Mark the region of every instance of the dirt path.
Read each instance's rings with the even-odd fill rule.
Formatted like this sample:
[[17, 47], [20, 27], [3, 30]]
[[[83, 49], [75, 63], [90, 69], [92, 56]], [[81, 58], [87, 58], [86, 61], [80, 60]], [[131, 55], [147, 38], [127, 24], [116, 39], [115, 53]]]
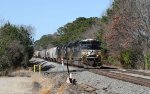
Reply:
[[0, 80], [0, 94], [32, 94], [32, 79], [28, 77], [1, 77]]

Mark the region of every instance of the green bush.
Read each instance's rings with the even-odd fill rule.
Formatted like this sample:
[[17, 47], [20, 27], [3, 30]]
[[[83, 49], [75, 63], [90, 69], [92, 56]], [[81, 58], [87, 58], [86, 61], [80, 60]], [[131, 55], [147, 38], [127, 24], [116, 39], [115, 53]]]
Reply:
[[123, 67], [127, 68], [131, 68], [132, 64], [132, 51], [128, 50], [121, 52], [121, 62], [123, 66]]
[[145, 64], [147, 61], [147, 68], [150, 69], [150, 53], [148, 53], [144, 58], [144, 60]]
[[116, 64], [116, 62], [115, 58], [114, 58], [110, 56], [109, 56], [107, 60], [108, 60], [109, 64]]
[[33, 45], [32, 47], [33, 43], [32, 38], [30, 33], [31, 33], [28, 29], [27, 27], [21, 26], [16, 26], [9, 23], [4, 24], [6, 25], [0, 27], [0, 71], [4, 71], [15, 68], [20, 67], [25, 67], [27, 64], [29, 59], [32, 57], [33, 53]]
[[102, 22], [107, 24], [108, 22], [108, 16], [102, 16], [101, 21]]
[[121, 64], [122, 64], [124, 68], [128, 68], [139, 69], [142, 65], [143, 67], [142, 63], [143, 65], [143, 60], [142, 51], [139, 49], [127, 49], [129, 50], [125, 50], [120, 53], [120, 58]]

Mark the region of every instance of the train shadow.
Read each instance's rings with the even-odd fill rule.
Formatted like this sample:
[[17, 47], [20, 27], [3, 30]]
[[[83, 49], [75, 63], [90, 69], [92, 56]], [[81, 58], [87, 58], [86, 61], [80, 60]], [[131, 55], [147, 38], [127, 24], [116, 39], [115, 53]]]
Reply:
[[67, 74], [72, 73], [79, 72], [88, 71], [92, 69], [97, 69], [104, 70], [102, 69], [107, 70], [111, 70], [115, 69], [113, 70], [117, 69], [117, 68], [106, 66], [102, 66], [100, 67], [93, 67], [85, 68], [81, 68], [72, 70], [68, 69], [70, 70], [63, 70], [57, 71], [59, 70], [55, 71], [50, 71], [52, 70], [46, 71], [41, 71], [45, 74], [56, 73], [69, 73]]
[[101, 69], [119, 69], [117, 68], [116, 68], [108, 66], [102, 66]]
[[59, 71], [43, 71], [41, 72], [45, 74], [56, 73], [69, 73], [67, 74], [71, 73], [78, 72], [88, 71], [84, 69], [78, 69], [76, 70], [72, 70], [66, 71], [68, 70], [61, 71], [63, 70]]

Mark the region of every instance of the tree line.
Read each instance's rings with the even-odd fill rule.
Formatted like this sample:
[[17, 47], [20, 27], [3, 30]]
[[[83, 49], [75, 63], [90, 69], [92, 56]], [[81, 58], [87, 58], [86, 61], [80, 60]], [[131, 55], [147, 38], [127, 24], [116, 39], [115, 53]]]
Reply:
[[27, 67], [28, 63], [29, 63], [29, 59], [32, 57], [33, 53], [33, 44], [32, 31], [32, 27], [28, 26], [17, 26], [12, 24], [8, 22], [8, 23], [5, 24], [0, 27], [0, 71], [6, 72], [12, 69], [15, 69], [19, 67]]
[[[74, 21], [70, 23], [68, 23], [65, 25], [57, 29], [57, 30], [58, 31], [53, 34], [46, 35], [42, 36], [40, 40], [35, 41], [35, 45], [34, 46], [36, 50], [40, 50], [48, 48], [54, 46], [58, 46], [67, 44], [67, 43], [82, 39], [84, 39], [84, 38], [88, 36], [86, 35], [85, 35], [92, 26], [92, 25], [97, 23], [95, 22], [99, 19], [96, 17], [87, 18], [83, 17], [80, 17], [78, 18]], [[89, 35], [93, 34], [93, 32], [89, 33], [91, 34], [87, 34]]]
[[109, 51], [107, 54], [108, 54], [108, 59], [106, 60], [110, 63], [114, 63], [113, 64], [122, 66], [126, 68], [132, 68], [139, 69], [150, 68], [150, 55], [149, 50], [150, 44], [149, 40], [150, 36], [150, 18], [149, 20], [150, 14], [150, 7], [148, 7], [150, 3], [150, 1], [148, 0], [114, 0], [113, 4], [112, 4], [111, 8], [108, 8], [106, 12], [106, 15], [102, 16], [101, 21], [99, 22], [101, 26], [101, 32], [103, 32], [103, 36], [102, 38], [105, 42]]

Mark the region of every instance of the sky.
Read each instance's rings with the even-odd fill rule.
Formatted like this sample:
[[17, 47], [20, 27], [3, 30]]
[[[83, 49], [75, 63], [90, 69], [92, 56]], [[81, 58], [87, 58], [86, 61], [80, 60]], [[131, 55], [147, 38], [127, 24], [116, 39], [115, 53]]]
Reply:
[[0, 0], [0, 21], [4, 21], [2, 22], [4, 23], [8, 21], [13, 24], [18, 25], [23, 25], [32, 26], [34, 29], [34, 39], [37, 40], [43, 35], [50, 34], [52, 34], [57, 31], [58, 28], [68, 23], [74, 21], [76, 18], [81, 17], [87, 17], [85, 18], [93, 17], [100, 17], [105, 14], [106, 9], [110, 7], [112, 2], [112, 0]]

